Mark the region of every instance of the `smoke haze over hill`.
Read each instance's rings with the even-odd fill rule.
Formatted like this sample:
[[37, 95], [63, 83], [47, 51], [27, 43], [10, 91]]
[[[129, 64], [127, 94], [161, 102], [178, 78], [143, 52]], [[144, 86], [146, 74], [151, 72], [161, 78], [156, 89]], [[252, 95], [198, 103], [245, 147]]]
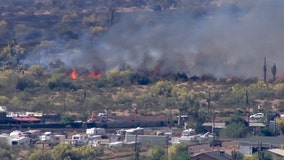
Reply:
[[263, 72], [263, 59], [267, 56], [268, 78], [272, 77], [270, 69], [275, 62], [277, 66], [277, 75], [284, 73], [284, 65], [282, 61], [284, 58], [283, 50], [284, 34], [283, 30], [284, 26], [284, 19], [283, 15], [284, 1], [279, 0], [265, 1], [251, 3], [245, 7], [240, 7], [234, 10], [229, 4], [223, 7], [219, 7], [205, 16], [194, 18], [185, 10], [179, 11], [135, 12], [136, 13], [121, 13], [119, 17], [119, 22], [112, 26], [108, 32], [102, 36], [100, 40], [91, 46], [84, 46], [84, 41], [73, 54], [73, 56], [64, 57], [64, 62], [70, 62], [70, 65], [85, 65], [106, 70], [119, 67], [123, 65], [127, 65], [134, 69], [146, 68], [150, 70], [155, 70], [160, 73], [175, 72], [185, 72], [189, 74], [212, 74], [218, 77], [238, 76], [243, 77], [257, 77], [262, 78]]

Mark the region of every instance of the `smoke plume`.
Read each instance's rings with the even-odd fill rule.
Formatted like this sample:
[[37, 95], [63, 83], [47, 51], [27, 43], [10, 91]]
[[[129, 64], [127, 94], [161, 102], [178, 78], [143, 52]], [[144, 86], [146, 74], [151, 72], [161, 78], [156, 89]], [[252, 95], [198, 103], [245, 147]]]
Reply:
[[[278, 69], [279, 74], [284, 67], [282, 61], [284, 58], [283, 49], [284, 51], [284, 16], [284, 1], [280, 0], [247, 1], [241, 2], [237, 0], [233, 1], [229, 4], [220, 4], [222, 1], [215, 0], [210, 4], [216, 8], [203, 16], [197, 18], [192, 16], [185, 10], [178, 11], [178, 10], [149, 12], [144, 11], [132, 13], [120, 13], [118, 22], [111, 27], [109, 31], [91, 46], [84, 46], [84, 41], [79, 46], [73, 56], [61, 57], [64, 62], [73, 62], [69, 65], [88, 65], [91, 67], [107, 70], [114, 68], [118, 68], [123, 65], [127, 65], [134, 69], [145, 68], [151, 70], [155, 70], [160, 73], [175, 72], [184, 72], [190, 74], [212, 74], [218, 77], [238, 76], [241, 77], [262, 77], [263, 73], [263, 58], [267, 56], [267, 67], [270, 68], [275, 63]], [[268, 73], [268, 77], [272, 78], [272, 74]]]

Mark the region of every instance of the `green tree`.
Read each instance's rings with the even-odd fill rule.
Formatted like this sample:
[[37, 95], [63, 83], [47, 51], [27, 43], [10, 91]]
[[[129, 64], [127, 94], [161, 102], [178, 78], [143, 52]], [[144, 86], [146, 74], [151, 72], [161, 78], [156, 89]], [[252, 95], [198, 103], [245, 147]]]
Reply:
[[131, 108], [134, 100], [134, 98], [131, 93], [126, 93], [122, 91], [123, 92], [120, 92], [117, 94], [117, 98], [115, 100], [115, 105], [116, 105], [118, 110], [123, 110], [127, 109], [126, 110]]
[[163, 96], [170, 97], [171, 95], [172, 90], [173, 88], [173, 84], [169, 81], [159, 81], [152, 86], [151, 87], [150, 89], [152, 93], [156, 94], [154, 95]]
[[52, 74], [52, 77], [47, 80], [47, 84], [50, 89], [65, 88], [76, 88], [72, 83], [72, 81], [65, 76], [67, 75], [61, 74]]
[[0, 105], [4, 105], [4, 106], [8, 105], [9, 101], [9, 99], [8, 98], [4, 96], [0, 96]]
[[53, 159], [50, 152], [45, 150], [44, 151], [39, 149], [35, 149], [37, 150], [33, 150], [28, 159], [29, 160], [53, 160]]
[[259, 152], [254, 154], [253, 155], [249, 160], [273, 160], [271, 156], [268, 152], [262, 151]]
[[1, 160], [13, 160], [13, 158], [11, 154], [10, 154], [8, 150], [1, 148], [0, 149], [0, 154]]
[[244, 138], [246, 136], [247, 132], [247, 127], [246, 127], [243, 125], [242, 124], [233, 122], [234, 123], [231, 123], [227, 125], [226, 124], [226, 128], [222, 129], [220, 134], [222, 138]]
[[82, 146], [77, 147], [66, 144], [59, 144], [52, 149], [52, 156], [54, 160], [78, 160], [76, 159], [85, 160], [95, 160], [99, 158], [96, 158], [103, 155], [103, 151], [102, 148], [92, 148], [94, 147], [84, 145]]
[[108, 71], [106, 76], [109, 83], [112, 87], [115, 87], [127, 84], [130, 84], [130, 76], [132, 73], [132, 71], [128, 70], [119, 71], [114, 69], [109, 71]]
[[181, 144], [174, 144], [170, 147], [169, 148], [168, 155], [169, 153], [168, 158], [171, 160], [188, 160], [190, 157], [190, 155], [188, 151], [188, 147], [189, 147], [188, 145], [184, 143], [179, 143]]
[[33, 108], [32, 109], [33, 111], [37, 111], [45, 113], [51, 113], [55, 110], [50, 110], [50, 109], [52, 106], [51, 102], [49, 100], [49, 95], [45, 94], [42, 94], [37, 97], [34, 97], [34, 100], [32, 104], [31, 104]]
[[72, 146], [67, 144], [58, 144], [60, 145], [56, 145], [51, 151], [52, 156], [54, 160], [71, 160], [71, 156], [72, 152], [71, 153]]
[[150, 159], [148, 160], [166, 160], [166, 153], [164, 149], [165, 148], [163, 148], [159, 146], [154, 146], [156, 147], [151, 148], [149, 151], [150, 154], [148, 158]]
[[75, 121], [75, 117], [71, 115], [67, 114], [65, 114], [61, 116], [61, 123], [71, 123]]
[[241, 118], [242, 117], [236, 116], [234, 116], [227, 121], [226, 122], [226, 129], [225, 127], [222, 131], [221, 129], [221, 137], [226, 138], [242, 138], [246, 136], [248, 132], [248, 126], [249, 126], [248, 122]]
[[34, 65], [32, 66], [27, 70], [32, 74], [30, 75], [32, 75], [37, 78], [40, 78], [43, 74], [44, 70], [43, 69], [40, 65]]
[[237, 151], [233, 150], [231, 153], [233, 160], [243, 160], [244, 159], [244, 155], [241, 153]]
[[279, 129], [279, 130], [283, 135], [284, 131], [284, 118], [277, 118], [276, 121], [277, 129]]
[[26, 88], [30, 88], [32, 89], [35, 85], [34, 81], [29, 77], [23, 77], [19, 79], [18, 80], [18, 81], [16, 85], [16, 89], [20, 90], [21, 91], [25, 90]]
[[74, 147], [72, 148], [72, 152], [74, 153], [76, 158], [74, 159], [90, 160], [94, 160], [99, 158], [96, 157], [102, 156], [104, 152], [103, 153], [103, 149], [99, 147], [95, 148], [94, 148], [90, 146], [85, 145], [78, 147]]

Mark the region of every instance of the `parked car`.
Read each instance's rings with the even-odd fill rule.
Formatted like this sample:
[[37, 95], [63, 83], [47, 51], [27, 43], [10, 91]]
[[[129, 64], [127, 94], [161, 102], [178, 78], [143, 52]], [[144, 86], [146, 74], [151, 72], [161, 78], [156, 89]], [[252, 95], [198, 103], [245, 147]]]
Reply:
[[210, 142], [210, 147], [213, 147], [218, 146], [222, 147], [222, 141], [220, 140], [215, 139]]
[[99, 113], [98, 116], [101, 117], [106, 117], [107, 115], [107, 113]]
[[264, 113], [255, 113], [257, 114], [250, 115], [250, 119], [259, 119], [264, 117]]

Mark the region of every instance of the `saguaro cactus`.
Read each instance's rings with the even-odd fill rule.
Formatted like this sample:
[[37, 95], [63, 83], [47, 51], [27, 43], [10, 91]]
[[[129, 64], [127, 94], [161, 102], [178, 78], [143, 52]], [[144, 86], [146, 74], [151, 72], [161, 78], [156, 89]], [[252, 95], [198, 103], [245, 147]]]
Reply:
[[277, 68], [275, 63], [274, 63], [271, 69], [271, 71], [273, 75], [273, 81], [276, 81], [276, 76]]

